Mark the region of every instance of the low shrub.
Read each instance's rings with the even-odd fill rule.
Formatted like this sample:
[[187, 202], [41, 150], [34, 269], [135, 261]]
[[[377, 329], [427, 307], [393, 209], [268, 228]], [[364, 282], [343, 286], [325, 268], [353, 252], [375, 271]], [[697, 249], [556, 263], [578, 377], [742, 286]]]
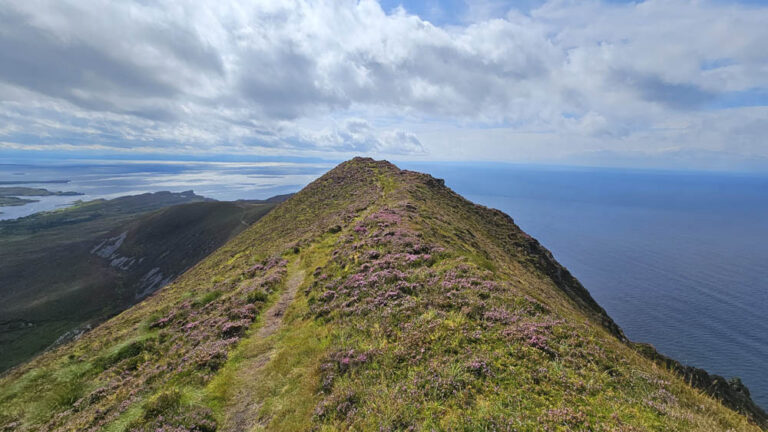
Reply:
[[268, 293], [267, 295], [264, 291], [254, 290], [247, 294], [246, 299], [249, 303], [259, 303], [266, 302], [268, 298]]
[[220, 297], [224, 293], [220, 290], [214, 290], [206, 293], [194, 301], [192, 305], [197, 308], [202, 307], [214, 301]]
[[[147, 349], [150, 344], [150, 340], [136, 340], [122, 346], [112, 353], [98, 358], [94, 361], [94, 366], [99, 369], [107, 369], [120, 362], [126, 359], [132, 358], [137, 356]], [[135, 364], [132, 368], [135, 368]]]
[[148, 401], [144, 407], [144, 412], [143, 416], [145, 420], [151, 420], [165, 414], [177, 411], [181, 404], [181, 392], [176, 389], [163, 392], [157, 395]]

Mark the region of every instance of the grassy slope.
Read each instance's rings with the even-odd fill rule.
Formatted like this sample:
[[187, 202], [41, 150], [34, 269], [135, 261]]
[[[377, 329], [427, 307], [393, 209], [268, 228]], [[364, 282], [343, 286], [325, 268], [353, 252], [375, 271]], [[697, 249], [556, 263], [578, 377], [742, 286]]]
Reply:
[[[159, 268], [167, 278], [177, 275], [196, 263], [273, 208], [274, 204], [233, 203], [209, 201], [199, 196], [162, 193], [86, 203], [74, 208], [4, 223], [0, 232], [0, 277], [4, 282], [0, 290], [0, 348], [4, 352], [0, 361], [0, 371], [17, 364], [50, 345], [62, 334], [80, 326], [97, 323], [135, 304], [142, 277], [154, 268]], [[125, 269], [119, 269], [110, 265], [110, 260], [91, 254], [92, 249], [106, 238], [119, 235], [127, 232], [126, 240], [117, 251], [120, 255], [144, 260]]]
[[[616, 337], [616, 332], [589, 300], [576, 301], [553, 280], [552, 268], [542, 264], [542, 249], [501, 213], [467, 203], [428, 176], [400, 171], [390, 164], [355, 159], [322, 177], [148, 300], [115, 317], [76, 342], [46, 354], [17, 369], [0, 381], [0, 421], [20, 430], [150, 430], [167, 425], [199, 430], [245, 426], [258, 430], [594, 430], [617, 431], [756, 430], [744, 418], [688, 386], [682, 379], [644, 358]], [[261, 316], [298, 268], [307, 274], [279, 329], [265, 339], [256, 330], [267, 320]], [[238, 420], [236, 409], [249, 406], [255, 416]]]

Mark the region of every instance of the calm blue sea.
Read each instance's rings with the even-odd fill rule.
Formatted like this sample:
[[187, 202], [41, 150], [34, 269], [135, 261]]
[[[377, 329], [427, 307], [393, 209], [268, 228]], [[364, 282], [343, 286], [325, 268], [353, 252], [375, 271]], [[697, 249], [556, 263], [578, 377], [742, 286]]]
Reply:
[[[424, 171], [445, 179], [450, 187], [475, 202], [506, 211], [527, 232], [541, 241], [585, 286], [633, 340], [653, 343], [660, 351], [683, 362], [727, 377], [738, 376], [750, 387], [754, 400], [768, 408], [768, 175], [640, 171], [495, 165], [400, 163], [401, 167]], [[189, 190], [218, 199], [261, 198], [297, 190], [332, 167], [335, 163], [164, 163], [156, 162], [106, 163], [88, 162], [60, 165], [0, 165], [0, 181], [70, 179], [70, 184], [27, 185], [82, 192], [87, 196], [41, 198], [41, 202], [30, 206], [0, 208], [0, 218], [16, 217], [65, 205], [78, 198], [87, 199], [161, 190]]]

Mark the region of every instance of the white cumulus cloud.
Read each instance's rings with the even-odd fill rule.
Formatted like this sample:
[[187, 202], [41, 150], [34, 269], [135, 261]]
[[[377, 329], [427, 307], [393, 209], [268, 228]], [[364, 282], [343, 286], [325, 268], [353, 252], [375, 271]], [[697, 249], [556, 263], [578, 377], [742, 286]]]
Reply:
[[727, 153], [742, 157], [768, 157], [768, 126], [762, 117], [768, 101], [768, 7], [710, 0], [652, 0], [612, 4], [595, 0], [549, 0], [530, 10], [518, 10], [497, 1], [470, 6], [463, 24], [436, 25], [401, 8], [385, 11], [375, 0], [281, 1], [201, 0], [193, 3], [89, 0], [0, 0], [0, 148], [43, 148], [50, 145], [121, 150], [133, 148], [171, 153], [248, 151], [260, 154], [377, 154], [435, 158], [520, 159], [543, 160], [604, 151], [657, 154], [667, 149]]

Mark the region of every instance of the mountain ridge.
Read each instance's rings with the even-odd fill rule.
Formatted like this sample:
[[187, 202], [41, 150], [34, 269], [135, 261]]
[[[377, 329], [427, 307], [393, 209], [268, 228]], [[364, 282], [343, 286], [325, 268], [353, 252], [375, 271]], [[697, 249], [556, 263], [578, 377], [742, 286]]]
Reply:
[[[290, 198], [171, 284], [72, 343], [32, 360], [0, 380], [0, 402], [9, 408], [0, 423], [25, 431], [41, 427], [51, 430], [249, 430], [606, 430], [758, 430], [747, 420], [686, 383], [682, 378], [634, 348], [588, 292], [537, 242], [522, 231], [503, 213], [470, 203], [429, 175], [401, 170], [389, 163], [357, 158], [341, 164]], [[269, 313], [293, 286], [295, 296], [281, 312], [280, 326], [265, 337], [258, 331], [270, 322]], [[31, 392], [47, 392], [54, 395], [40, 402], [29, 397]]]

